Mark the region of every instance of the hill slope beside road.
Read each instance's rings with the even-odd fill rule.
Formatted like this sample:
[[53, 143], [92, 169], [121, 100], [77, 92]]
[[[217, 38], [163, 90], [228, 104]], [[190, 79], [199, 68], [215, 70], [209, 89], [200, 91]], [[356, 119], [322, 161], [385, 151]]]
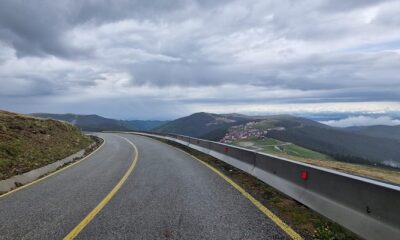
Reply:
[[64, 158], [89, 146], [92, 141], [90, 138], [82, 134], [79, 129], [68, 123], [49, 119], [42, 119], [10, 112], [0, 111], [0, 180], [38, 168]]

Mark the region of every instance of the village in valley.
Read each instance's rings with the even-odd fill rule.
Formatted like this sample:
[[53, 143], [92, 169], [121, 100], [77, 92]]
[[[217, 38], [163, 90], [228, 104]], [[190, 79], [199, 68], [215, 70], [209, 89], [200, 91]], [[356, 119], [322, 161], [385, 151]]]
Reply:
[[220, 142], [230, 144], [234, 142], [239, 140], [243, 140], [251, 138], [255, 138], [262, 139], [267, 137], [268, 130], [269, 131], [273, 130], [278, 131], [282, 131], [286, 129], [283, 127], [276, 127], [264, 129], [259, 126], [258, 122], [252, 121], [254, 122], [249, 122], [245, 124], [234, 126], [231, 127], [226, 134], [220, 141]]

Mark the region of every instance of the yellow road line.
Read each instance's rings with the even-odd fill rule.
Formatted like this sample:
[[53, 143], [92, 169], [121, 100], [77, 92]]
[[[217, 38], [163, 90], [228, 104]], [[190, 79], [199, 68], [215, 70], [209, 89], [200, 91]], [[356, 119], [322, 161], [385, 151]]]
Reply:
[[[285, 223], [277, 216], [261, 203], [253, 197], [241, 187], [221, 172], [212, 166], [196, 157], [181, 149], [174, 147], [176, 149], [195, 159], [210, 169], [230, 184], [237, 190], [252, 203], [263, 213], [277, 225], [288, 235], [294, 240], [303, 240], [303, 238], [288, 225]], [[160, 142], [165, 144], [167, 143], [162, 142]], [[170, 145], [166, 144], [169, 146], [172, 146]]]
[[48, 178], [65, 170], [87, 159], [88, 158], [100, 149], [105, 143], [106, 142], [104, 138], [103, 140], [103, 143], [95, 150], [91, 153], [83, 158], [58, 170], [51, 173], [45, 176], [38, 179], [27, 184], [12, 190], [8, 192], [1, 195], [0, 194], [0, 198], [2, 198], [16, 192], [28, 187], [32, 185], [40, 182]]
[[106, 205], [114, 196], [119, 190], [126, 181], [134, 169], [138, 159], [138, 150], [136, 146], [129, 140], [126, 137], [118, 136], [124, 139], [133, 146], [133, 147], [135, 151], [135, 155], [131, 164], [129, 168], [121, 179], [117, 184], [107, 195], [82, 221], [63, 239], [66, 240], [74, 239], [94, 218]]

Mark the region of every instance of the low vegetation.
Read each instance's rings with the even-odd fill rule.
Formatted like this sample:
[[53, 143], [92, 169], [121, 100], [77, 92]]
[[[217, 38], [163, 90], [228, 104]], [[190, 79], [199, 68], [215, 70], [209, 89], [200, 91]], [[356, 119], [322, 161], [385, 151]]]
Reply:
[[273, 212], [289, 225], [305, 239], [328, 240], [350, 240], [359, 239], [357, 236], [335, 223], [331, 221], [275, 189], [261, 181], [246, 173], [221, 161], [210, 156], [195, 150], [171, 141], [156, 139], [181, 149], [193, 155], [216, 168], [238, 184], [250, 194]]
[[44, 119], [23, 115], [2, 111], [0, 111], [0, 180], [32, 170], [46, 165], [58, 160], [62, 159], [87, 147], [94, 141], [91, 138], [82, 134], [79, 129], [65, 122], [48, 119]]

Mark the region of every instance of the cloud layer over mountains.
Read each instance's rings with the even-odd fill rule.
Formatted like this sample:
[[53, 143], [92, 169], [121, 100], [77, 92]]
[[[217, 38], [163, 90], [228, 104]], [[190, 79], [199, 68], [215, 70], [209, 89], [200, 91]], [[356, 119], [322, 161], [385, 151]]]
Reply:
[[[314, 0], [298, 1], [285, 0], [281, 1], [254, 0], [240, 1], [196, 1], [192, 0], [162, 1], [127, 0], [73, 1], [69, 0], [53, 1], [48, 0], [28, 1], [0, 1], [0, 107], [23, 112], [59, 112], [96, 113], [111, 117], [140, 118], [174, 117], [196, 111], [244, 111], [264, 111], [297, 104], [297, 111], [322, 102], [338, 109], [353, 103], [367, 102], [373, 112], [377, 106], [389, 106], [390, 110], [399, 111], [400, 89], [400, 32], [399, 1], [350, 0], [346, 1], [318, 1]], [[361, 105], [354, 104], [354, 112]]]

